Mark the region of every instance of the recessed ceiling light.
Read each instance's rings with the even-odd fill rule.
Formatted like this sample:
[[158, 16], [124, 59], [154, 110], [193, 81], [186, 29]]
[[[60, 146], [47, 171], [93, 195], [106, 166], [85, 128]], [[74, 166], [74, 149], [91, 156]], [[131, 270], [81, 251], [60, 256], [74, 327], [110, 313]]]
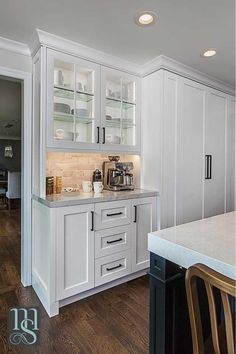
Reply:
[[139, 13], [135, 18], [135, 23], [140, 26], [148, 26], [154, 24], [157, 17], [157, 15], [152, 11], [146, 11]]
[[203, 56], [207, 58], [210, 57], [214, 56], [216, 54], [216, 50], [212, 49], [209, 49], [203, 53]]

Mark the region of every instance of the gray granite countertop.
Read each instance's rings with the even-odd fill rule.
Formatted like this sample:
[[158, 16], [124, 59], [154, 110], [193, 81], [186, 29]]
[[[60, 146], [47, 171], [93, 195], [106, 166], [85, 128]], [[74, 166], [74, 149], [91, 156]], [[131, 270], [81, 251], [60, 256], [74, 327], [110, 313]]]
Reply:
[[85, 204], [94, 203], [105, 202], [109, 201], [130, 199], [137, 198], [152, 197], [152, 196], [156, 197], [160, 194], [156, 191], [153, 191], [140, 189], [136, 189], [132, 191], [118, 191], [116, 192], [105, 190], [100, 194], [89, 193], [77, 192], [64, 192], [59, 195], [54, 194], [43, 198], [33, 195], [33, 199], [51, 208], [69, 206]]

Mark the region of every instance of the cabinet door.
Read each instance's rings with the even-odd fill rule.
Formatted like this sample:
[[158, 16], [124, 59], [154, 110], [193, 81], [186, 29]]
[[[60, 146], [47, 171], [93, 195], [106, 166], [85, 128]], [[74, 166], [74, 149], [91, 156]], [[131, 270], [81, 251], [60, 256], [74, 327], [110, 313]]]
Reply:
[[132, 257], [132, 272], [137, 271], [143, 269], [148, 268], [150, 263], [149, 260], [150, 257], [148, 249], [148, 233], [157, 230], [157, 199], [154, 197], [150, 197], [148, 198], [144, 198], [136, 199], [132, 201], [133, 216], [133, 222]]
[[236, 130], [235, 121], [236, 120], [235, 111], [236, 106], [235, 103], [235, 98], [229, 96], [228, 100], [228, 104], [227, 125], [227, 143], [226, 150], [227, 148], [226, 154], [227, 158], [226, 163], [226, 212], [229, 212], [235, 210], [236, 204], [235, 197], [236, 199], [235, 190], [236, 186], [235, 173], [235, 152], [236, 148], [235, 143], [235, 134]]
[[204, 134], [203, 136], [205, 109], [205, 101], [206, 89], [204, 86], [187, 79], [182, 79], [179, 86], [178, 99], [179, 104], [177, 122], [177, 154], [176, 173], [177, 177], [176, 192], [176, 225], [197, 220], [202, 218], [203, 190], [203, 172], [204, 161], [203, 157], [204, 151]]
[[112, 69], [104, 68], [103, 66], [101, 73], [101, 92], [102, 112], [101, 121], [102, 129], [101, 144], [102, 142], [101, 149], [107, 151], [111, 150], [122, 151], [133, 151], [137, 152], [140, 151], [140, 81], [137, 77]]
[[[210, 155], [210, 159], [206, 160], [206, 164], [204, 192], [204, 217], [208, 217], [224, 213], [225, 209], [225, 178], [226, 150], [225, 141], [227, 113], [227, 95], [209, 88], [207, 96], [207, 103], [205, 127], [205, 151], [204, 155]], [[208, 169], [208, 175], [207, 172], [207, 167]]]
[[52, 147], [74, 149], [80, 148], [85, 149], [97, 149], [99, 145], [98, 137], [99, 133], [98, 128], [100, 124], [100, 66], [91, 62], [84, 60], [65, 54], [48, 49], [47, 52], [47, 85], [48, 107], [47, 116], [48, 120], [47, 143], [48, 147]]
[[88, 205], [76, 206], [70, 207], [58, 208], [57, 213], [57, 236], [58, 240], [57, 249], [57, 291], [56, 298], [59, 300], [87, 290], [94, 287], [94, 233], [92, 230], [92, 212], [94, 211], [94, 207], [93, 203]]

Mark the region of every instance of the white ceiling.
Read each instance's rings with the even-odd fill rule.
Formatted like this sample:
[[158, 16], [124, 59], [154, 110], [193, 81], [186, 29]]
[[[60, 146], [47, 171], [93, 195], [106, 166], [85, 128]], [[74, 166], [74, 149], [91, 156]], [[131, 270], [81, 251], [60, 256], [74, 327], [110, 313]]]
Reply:
[[[0, 139], [6, 139], [11, 138], [19, 140], [21, 136], [21, 83], [7, 80], [0, 77]], [[11, 124], [14, 126], [7, 128], [4, 126], [6, 124]]]
[[[34, 28], [38, 28], [122, 58], [140, 64], [144, 63], [161, 54], [168, 56], [233, 85], [235, 77], [235, 0], [229, 0], [86, 0], [12, 0], [1, 2], [0, 21], [0, 36], [23, 42], [28, 44]], [[147, 28], [138, 27], [134, 22], [134, 18], [137, 13], [144, 10], [152, 10], [158, 14], [158, 20], [155, 25]], [[210, 59], [201, 58], [200, 53], [208, 48], [217, 48], [217, 55]]]

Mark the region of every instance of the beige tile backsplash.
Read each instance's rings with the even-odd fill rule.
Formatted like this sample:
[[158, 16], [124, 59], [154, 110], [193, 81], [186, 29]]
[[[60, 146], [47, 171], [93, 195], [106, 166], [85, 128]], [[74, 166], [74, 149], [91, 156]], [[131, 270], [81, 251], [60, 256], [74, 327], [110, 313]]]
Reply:
[[[93, 171], [97, 168], [102, 172], [102, 165], [103, 161], [108, 160], [108, 154], [104, 153], [74, 153], [48, 152], [46, 158], [46, 176], [62, 176], [62, 187], [65, 188], [65, 187], [82, 188], [82, 181], [88, 180], [92, 180]], [[140, 157], [136, 155], [125, 155], [120, 154], [120, 161], [132, 161], [134, 164], [134, 168], [133, 172], [134, 176], [134, 183], [137, 188], [140, 186]]]

